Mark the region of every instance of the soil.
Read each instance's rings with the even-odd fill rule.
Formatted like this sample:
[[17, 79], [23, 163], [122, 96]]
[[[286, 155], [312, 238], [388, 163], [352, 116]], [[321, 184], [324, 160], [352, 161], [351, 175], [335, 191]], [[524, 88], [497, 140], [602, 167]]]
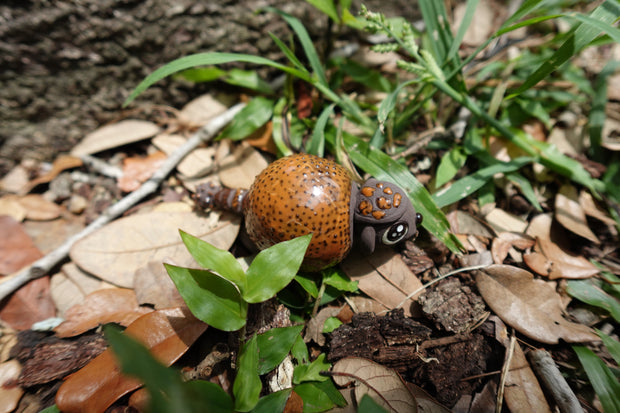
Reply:
[[[260, 9], [270, 5], [283, 10], [301, 19], [318, 44], [327, 31], [328, 19], [307, 3], [282, 0], [257, 0], [202, 2], [187, 0], [85, 0], [77, 2], [68, 0], [7, 0], [0, 5], [0, 177], [23, 159], [50, 161], [59, 153], [68, 151], [87, 133], [102, 124], [127, 116], [141, 117], [140, 106], [161, 105], [180, 107], [194, 97], [213, 89], [222, 88], [221, 83], [194, 84], [181, 80], [164, 80], [144, 93], [135, 104], [123, 112], [122, 102], [139, 82], [157, 67], [176, 58], [199, 52], [213, 51], [247, 53], [282, 61], [280, 54], [267, 33], [273, 33], [286, 41], [289, 31], [285, 22], [273, 13], [256, 13]], [[375, 0], [364, 2], [373, 10], [381, 10], [389, 16], [400, 15], [412, 20], [418, 17], [417, 6], [403, 0], [388, 3]], [[263, 77], [274, 75], [260, 68]]]

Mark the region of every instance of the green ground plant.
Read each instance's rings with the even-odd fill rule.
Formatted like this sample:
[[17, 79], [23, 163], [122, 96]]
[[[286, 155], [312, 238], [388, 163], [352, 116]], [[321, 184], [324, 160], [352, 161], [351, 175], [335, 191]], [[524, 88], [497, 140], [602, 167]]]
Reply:
[[[523, 3], [484, 44], [464, 59], [458, 53], [466, 31], [472, 21], [478, 0], [468, 1], [464, 19], [454, 35], [443, 2], [420, 1], [426, 31], [420, 32], [403, 19], [388, 19], [363, 7], [360, 18], [352, 17], [349, 1], [317, 0], [309, 1], [336, 23], [384, 35], [387, 40], [374, 48], [378, 51], [398, 51], [403, 57], [398, 66], [409, 75], [405, 80], [396, 80], [341, 57], [323, 62], [301, 21], [281, 11], [268, 9], [288, 22], [302, 51], [293, 50], [293, 43], [271, 36], [288, 61], [284, 64], [258, 56], [229, 53], [202, 53], [180, 58], [154, 71], [129, 95], [126, 105], [151, 85], [165, 77], [178, 74], [195, 81], [220, 80], [258, 93], [219, 138], [241, 140], [271, 120], [273, 127], [273, 137], [282, 156], [301, 149], [321, 156], [330, 151], [338, 160], [350, 159], [357, 168], [379, 179], [395, 181], [406, 190], [416, 209], [425, 216], [424, 227], [455, 253], [461, 246], [451, 234], [443, 208], [475, 196], [481, 205], [496, 200], [495, 176], [501, 174], [516, 187], [535, 209], [542, 210], [533, 183], [532, 165], [540, 164], [557, 177], [588, 189], [595, 196], [620, 201], [620, 170], [618, 157], [600, 146], [607, 97], [606, 80], [619, 65], [611, 61], [592, 83], [571, 61], [586, 48], [620, 40], [620, 31], [614, 25], [620, 15], [620, 4], [614, 0], [604, 1], [586, 14], [558, 8], [557, 2], [528, 0]], [[256, 259], [245, 273], [232, 256], [183, 233], [183, 240], [206, 271], [170, 266], [166, 267], [193, 313], [213, 327], [228, 331], [244, 329], [248, 305], [269, 299], [293, 280], [312, 298], [320, 301], [323, 297], [314, 281], [296, 274], [298, 266], [276, 251], [284, 247], [289, 258], [291, 248], [278, 246]], [[591, 140], [590, 157], [610, 167], [600, 179], [593, 178], [578, 161], [560, 153], [555, 146], [536, 140], [521, 129], [527, 119], [537, 119], [550, 128], [549, 113], [568, 106], [576, 100], [591, 107], [589, 130]], [[396, 155], [406, 150], [403, 137], [424, 112], [437, 119], [453, 119], [461, 106], [471, 112], [463, 137], [431, 144], [433, 149], [448, 153], [436, 167], [429, 192]], [[182, 383], [176, 394], [191, 394], [199, 387], [218, 401], [224, 411], [279, 411], [289, 394], [280, 392], [259, 399], [260, 375], [269, 370], [261, 365], [261, 337], [257, 336], [243, 342], [239, 358], [238, 380], [252, 384], [247, 388], [234, 387], [235, 401], [209, 385]], [[472, 74], [468, 68], [493, 41], [520, 28], [540, 25], [559, 18], [570, 23], [570, 30], [555, 35], [536, 51], [525, 51], [515, 60], [495, 62]], [[288, 336], [292, 329], [275, 337], [283, 342], [276, 361], [290, 352], [299, 363], [296, 391], [308, 400], [325, 400], [325, 404], [306, 411], [319, 411], [339, 403], [327, 380], [319, 380], [318, 368], [328, 368], [321, 357], [309, 365], [305, 345]], [[320, 94], [324, 103], [311, 118], [300, 119], [292, 108], [295, 97], [290, 80], [280, 93], [252, 72], [219, 68], [232, 61], [272, 67], [292, 78], [311, 84]], [[590, 350], [582, 346], [573, 347], [606, 411], [620, 411], [617, 371], [612, 370]], [[617, 280], [603, 286], [581, 281], [569, 282], [569, 293], [587, 303], [604, 308], [618, 321], [618, 291], [608, 291], [608, 285], [617, 285]], [[343, 77], [347, 77], [386, 94], [379, 103], [358, 103], [340, 89]], [[505, 162], [490, 155], [488, 136], [500, 136], [518, 149], [519, 155]], [[560, 89], [535, 87], [543, 80], [552, 81], [567, 80], [577, 86], [578, 95]], [[274, 264], [287, 269], [266, 287], [263, 271]], [[149, 367], [134, 373], [143, 379], [152, 392], [162, 392], [163, 385], [146, 381], [153, 372]], [[618, 363], [618, 342], [600, 333], [602, 341]], [[360, 129], [360, 135], [347, 134], [336, 111]], [[133, 346], [112, 330], [108, 335], [114, 348]], [[305, 239], [292, 240], [300, 263]], [[491, 77], [501, 79], [500, 87], [485, 86], [483, 80]], [[465, 164], [473, 166], [469, 175], [457, 176]], [[343, 292], [355, 288], [337, 281]], [[309, 140], [302, 139], [304, 130], [312, 130]], [[465, 78], [475, 78], [474, 86], [468, 86]], [[286, 124], [291, 136], [282, 136]], [[597, 293], [605, 289], [605, 298]], [[589, 295], [583, 291], [598, 291]]]

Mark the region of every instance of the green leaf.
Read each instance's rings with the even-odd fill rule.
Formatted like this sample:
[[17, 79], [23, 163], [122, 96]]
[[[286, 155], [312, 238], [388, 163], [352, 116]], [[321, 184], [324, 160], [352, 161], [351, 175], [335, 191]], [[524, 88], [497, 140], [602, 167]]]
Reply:
[[303, 273], [295, 276], [295, 281], [313, 298], [317, 298], [319, 291], [314, 278], [313, 274], [307, 274]]
[[349, 292], [353, 293], [358, 291], [358, 281], [351, 281], [342, 270], [336, 267], [334, 267], [323, 270], [323, 283], [326, 285], [331, 286], [340, 291]]
[[304, 403], [303, 408], [304, 413], [315, 413], [322, 412], [337, 406], [341, 407], [346, 405], [346, 401], [335, 386], [332, 380], [327, 380], [319, 382], [308, 382], [295, 386], [294, 390], [302, 399]]
[[617, 322], [620, 322], [620, 301], [608, 294], [600, 288], [600, 286], [596, 285], [592, 279], [586, 280], [569, 280], [567, 284], [567, 291], [569, 295], [593, 306], [601, 308], [610, 313]]
[[334, 0], [305, 0], [309, 3], [328, 16], [336, 23], [340, 23], [340, 19], [338, 13]]
[[260, 96], [253, 99], [238, 113], [230, 124], [221, 132], [217, 138], [218, 140], [223, 139], [240, 140], [250, 135], [268, 122], [272, 118], [274, 105], [272, 100]]
[[291, 349], [291, 354], [295, 360], [299, 363], [307, 363], [309, 359], [309, 355], [307, 347], [301, 335], [298, 335]]
[[620, 412], [620, 384], [614, 374], [596, 354], [587, 348], [582, 346], [573, 346], [573, 349], [577, 355], [602, 405], [605, 412]]
[[447, 54], [449, 60], [450, 60], [456, 57], [464, 37], [474, 17], [476, 8], [479, 4], [479, 0], [470, 0], [466, 2], [466, 7], [464, 15], [455, 37], [453, 40], [449, 50]]
[[299, 336], [304, 327], [303, 325], [280, 328], [274, 328], [257, 336], [257, 340], [259, 352], [258, 374], [261, 375], [268, 373], [280, 364], [289, 353], [293, 345]]
[[314, 44], [303, 24], [296, 18], [285, 12], [268, 6], [266, 9], [280, 15], [289, 25], [296, 34], [315, 75], [317, 77], [318, 83], [325, 87], [328, 87], [328, 81], [322, 64], [314, 46]]
[[322, 333], [327, 334], [332, 332], [337, 329], [337, 328], [343, 324], [338, 318], [334, 317], [329, 317], [324, 323], [322, 331]]
[[[522, 93], [546, 78], [563, 64], [575, 56], [599, 35], [601, 31], [600, 26], [592, 22], [603, 23], [608, 23], [604, 27], [614, 22], [620, 14], [620, 8], [615, 0], [607, 0], [591, 12], [587, 24], [582, 23], [575, 30], [552, 56], [539, 67], [514, 91], [506, 99], [510, 99]], [[577, 17], [577, 14], [570, 15], [585, 22], [585, 16]]]
[[467, 156], [463, 150], [463, 148], [459, 146], [454, 146], [446, 155], [442, 157], [439, 165], [437, 169], [436, 180], [435, 187], [439, 188], [451, 180], [464, 165], [467, 159]]
[[61, 413], [61, 412], [56, 405], [52, 405], [40, 411], [39, 413]]
[[183, 241], [189, 252], [199, 265], [206, 269], [214, 272], [236, 285], [240, 291], [244, 291], [246, 287], [246, 276], [241, 266], [234, 256], [228, 251], [217, 248], [209, 243], [180, 230], [180, 234]]
[[262, 384], [258, 372], [259, 359], [257, 339], [255, 335], [243, 345], [237, 358], [238, 366], [237, 374], [233, 386], [233, 392], [235, 399], [235, 410], [243, 412], [247, 412], [253, 409], [257, 405], [262, 388]]
[[178, 75], [189, 81], [195, 82], [197, 83], [214, 81], [219, 79], [225, 75], [227, 71], [214, 67], [201, 67], [197, 68], [188, 69], [183, 71]]
[[376, 402], [372, 397], [367, 394], [364, 394], [361, 399], [358, 408], [357, 413], [387, 413], [389, 412]]
[[531, 184], [530, 180], [527, 179], [522, 175], [516, 172], [506, 173], [506, 177], [518, 187], [523, 195], [538, 211], [543, 212], [542, 207], [539, 202], [536, 194]]
[[191, 312], [199, 319], [216, 328], [225, 331], [236, 331], [245, 325], [247, 314], [247, 304], [241, 297], [240, 293], [233, 283], [209, 271], [185, 268], [168, 264], [164, 264], [170, 276]]
[[256, 71], [236, 69], [230, 69], [225, 75], [222, 80], [229, 84], [245, 88], [264, 94], [269, 94], [273, 93], [273, 90], [269, 84], [262, 79], [260, 77]]
[[256, 303], [265, 301], [271, 298], [291, 282], [299, 269], [304, 258], [304, 255], [313, 235], [309, 234], [291, 240], [279, 243], [260, 252], [253, 261], [246, 273], [247, 279], [247, 288], [242, 297], [249, 303]]
[[426, 189], [414, 177], [405, 166], [395, 161], [389, 156], [381, 151], [370, 147], [362, 139], [347, 133], [343, 133], [343, 140], [352, 161], [365, 172], [378, 179], [397, 183], [402, 189], [406, 191], [416, 210], [424, 216], [423, 227], [433, 234], [453, 252], [458, 252], [460, 248], [460, 243], [450, 231], [450, 227], [444, 214], [437, 206]]
[[145, 78], [132, 92], [122, 105], [126, 106], [145, 90], [152, 85], [162, 79], [175, 73], [188, 69], [200, 66], [215, 65], [233, 62], [240, 62], [257, 64], [276, 68], [284, 72], [306, 81], [310, 81], [310, 77], [308, 73], [295, 68], [290, 67], [262, 57], [244, 54], [226, 53], [211, 52], [207, 53], [200, 53], [187, 56], [174, 60], [159, 68]]
[[607, 335], [600, 330], [596, 330], [596, 332], [599, 336], [607, 349], [616, 362], [616, 364], [620, 365], [620, 342]]
[[328, 371], [331, 366], [331, 364], [325, 361], [326, 356], [325, 353], [321, 353], [312, 363], [299, 365], [295, 367], [293, 377], [293, 383], [298, 384], [303, 382], [314, 381], [324, 381], [329, 379], [328, 377], [320, 374], [323, 371]]
[[291, 49], [275, 35], [271, 33], [268, 33], [272, 39], [291, 63], [298, 69], [304, 72], [307, 72], [307, 70], [303, 64], [299, 60]]
[[334, 108], [336, 104], [333, 103], [326, 107], [325, 107], [319, 116], [314, 127], [311, 138], [306, 146], [306, 150], [308, 153], [316, 155], [320, 157], [324, 157], [325, 137], [325, 129], [328, 122], [330, 118], [333, 114]]
[[287, 389], [272, 393], [265, 396], [260, 399], [255, 407], [252, 411], [254, 413], [266, 413], [283, 412], [291, 393], [293, 388]]

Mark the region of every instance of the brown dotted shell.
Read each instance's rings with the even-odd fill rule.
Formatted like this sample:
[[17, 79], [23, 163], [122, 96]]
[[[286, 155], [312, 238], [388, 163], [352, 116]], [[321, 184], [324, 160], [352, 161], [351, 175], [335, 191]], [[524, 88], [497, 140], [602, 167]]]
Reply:
[[258, 175], [244, 200], [245, 225], [249, 236], [261, 250], [280, 242], [310, 233], [314, 236], [308, 248], [302, 268], [309, 271], [317, 270], [334, 265], [342, 260], [351, 249], [353, 236], [352, 191], [354, 185], [346, 169], [332, 161], [307, 154], [298, 154], [279, 159], [274, 162]]

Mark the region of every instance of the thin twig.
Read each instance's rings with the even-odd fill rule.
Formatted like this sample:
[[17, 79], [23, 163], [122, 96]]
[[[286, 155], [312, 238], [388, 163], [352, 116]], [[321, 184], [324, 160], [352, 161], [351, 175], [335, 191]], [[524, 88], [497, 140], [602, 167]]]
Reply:
[[67, 256], [74, 243], [95, 231], [122, 214], [145, 197], [156, 191], [160, 184], [178, 164], [181, 160], [202, 142], [207, 142], [214, 138], [219, 130], [229, 123], [245, 104], [241, 103], [232, 107], [212, 120], [188, 139], [185, 143], [169, 156], [159, 169], [138, 189], [111, 206], [99, 217], [77, 234], [67, 239], [64, 243], [48, 254], [20, 271], [5, 277], [0, 285], [0, 301], [6, 297], [26, 283], [47, 273]]

